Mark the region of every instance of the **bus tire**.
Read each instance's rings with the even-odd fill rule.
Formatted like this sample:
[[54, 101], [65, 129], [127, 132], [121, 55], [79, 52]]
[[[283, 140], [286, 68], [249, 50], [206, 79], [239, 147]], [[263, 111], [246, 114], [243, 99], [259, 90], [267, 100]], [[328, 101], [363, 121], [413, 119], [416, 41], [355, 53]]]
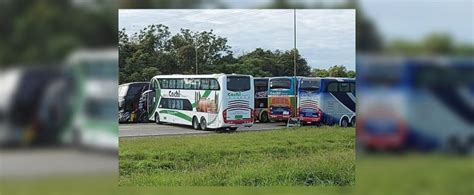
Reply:
[[229, 132], [235, 132], [236, 131], [238, 127], [229, 127]]
[[160, 118], [158, 113], [155, 113], [155, 123], [157, 124], [161, 124]]
[[349, 123], [348, 119], [349, 118], [345, 117], [341, 120], [341, 125], [339, 126], [344, 127], [348, 127]]
[[356, 118], [355, 115], [351, 121], [351, 123], [350, 123], [352, 127], [356, 127]]
[[200, 124], [196, 116], [194, 116], [192, 121], [192, 125], [195, 130], [200, 130], [201, 129]]
[[201, 129], [205, 131], [208, 130], [207, 127], [207, 122], [205, 118], [203, 117], [201, 117], [200, 124]]
[[265, 123], [269, 122], [269, 119], [268, 114], [265, 110], [264, 112], [262, 112], [259, 119], [260, 119], [260, 122]]

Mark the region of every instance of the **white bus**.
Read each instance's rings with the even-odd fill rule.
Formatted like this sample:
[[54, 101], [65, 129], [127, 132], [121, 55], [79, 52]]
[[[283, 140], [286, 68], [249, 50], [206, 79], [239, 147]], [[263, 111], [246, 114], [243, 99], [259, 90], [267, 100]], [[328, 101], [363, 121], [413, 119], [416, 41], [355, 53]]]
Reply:
[[254, 102], [254, 96], [253, 77], [249, 75], [227, 74], [214, 74], [210, 75], [161, 75], [153, 77], [150, 82], [150, 90], [146, 92], [148, 99], [147, 103], [149, 120], [153, 120], [158, 124], [164, 122], [177, 124], [190, 125], [196, 130], [217, 129], [227, 129], [233, 131], [242, 126], [249, 127], [253, 125], [254, 118], [253, 114]]

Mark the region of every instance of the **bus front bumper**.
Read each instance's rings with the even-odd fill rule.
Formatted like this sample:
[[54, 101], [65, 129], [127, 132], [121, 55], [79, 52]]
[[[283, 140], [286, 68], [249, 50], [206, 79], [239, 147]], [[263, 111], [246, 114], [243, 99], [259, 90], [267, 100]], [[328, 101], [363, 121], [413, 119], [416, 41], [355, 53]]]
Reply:
[[270, 114], [269, 117], [271, 120], [281, 121], [285, 121], [289, 119], [291, 116], [289, 115], [280, 115]]
[[315, 124], [321, 121], [321, 118], [319, 117], [299, 117], [300, 122], [302, 122], [308, 124]]

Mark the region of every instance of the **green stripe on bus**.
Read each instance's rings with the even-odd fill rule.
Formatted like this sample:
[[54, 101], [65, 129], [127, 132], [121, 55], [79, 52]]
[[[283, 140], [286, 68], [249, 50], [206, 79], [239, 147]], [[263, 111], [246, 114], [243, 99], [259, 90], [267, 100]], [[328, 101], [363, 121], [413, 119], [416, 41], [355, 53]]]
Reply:
[[160, 113], [172, 115], [183, 119], [190, 122], [192, 121], [192, 118], [189, 116], [181, 112], [172, 110], [163, 110], [158, 113], [162, 114]]

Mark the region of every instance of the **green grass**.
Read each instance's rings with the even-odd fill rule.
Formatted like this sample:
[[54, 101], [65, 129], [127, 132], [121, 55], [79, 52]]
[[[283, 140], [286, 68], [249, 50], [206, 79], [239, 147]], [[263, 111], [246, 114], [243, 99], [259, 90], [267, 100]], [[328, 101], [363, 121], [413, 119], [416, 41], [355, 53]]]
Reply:
[[252, 194], [267, 195], [290, 195], [297, 194], [306, 195], [323, 194], [327, 195], [346, 194], [375, 195], [384, 194], [420, 194], [435, 195], [439, 194], [468, 195], [474, 194], [474, 159], [470, 157], [460, 157], [435, 154], [428, 155], [414, 154], [407, 155], [391, 155], [357, 156], [356, 185], [344, 187], [231, 187], [155, 187], [151, 188], [137, 187], [117, 187], [117, 175], [64, 176], [48, 176], [37, 178], [17, 179], [11, 178], [0, 178], [0, 194], [24, 195], [79, 194], [97, 195], [110, 194], [123, 195], [128, 194], [152, 195], [156, 194], [177, 195], [189, 194], [198, 195], [248, 195]]
[[315, 186], [336, 186], [353, 185], [355, 181], [355, 155], [354, 146], [355, 128], [315, 127], [303, 127], [261, 132], [250, 132], [230, 134], [218, 134], [189, 136], [155, 137], [127, 139], [120, 139], [119, 164], [119, 186], [125, 186]]
[[376, 195], [381, 194], [421, 194], [432, 195], [441, 194], [474, 195], [474, 158], [471, 156], [453, 156], [437, 154], [409, 154], [389, 155], [357, 156], [357, 186], [356, 190], [357, 194], [372, 194]]

